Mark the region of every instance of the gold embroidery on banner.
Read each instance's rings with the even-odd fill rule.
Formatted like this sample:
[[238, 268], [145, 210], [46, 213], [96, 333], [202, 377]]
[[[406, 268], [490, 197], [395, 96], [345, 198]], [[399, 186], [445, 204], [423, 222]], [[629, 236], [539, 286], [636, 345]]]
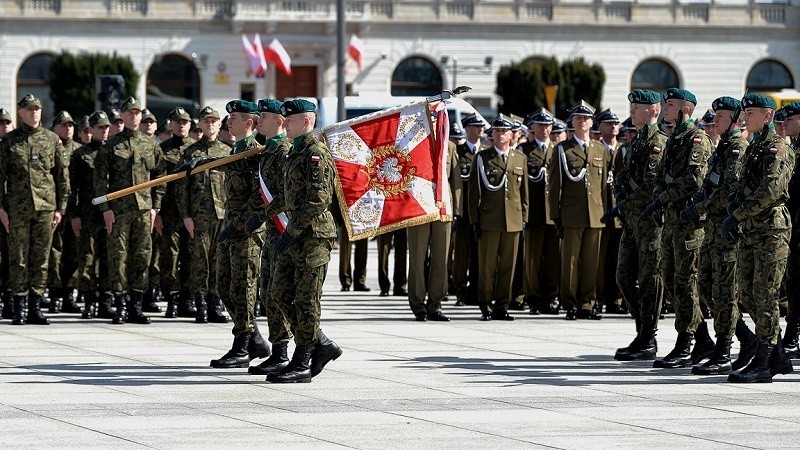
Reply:
[[410, 166], [411, 159], [409, 155], [402, 152], [400, 148], [393, 144], [390, 144], [373, 149], [372, 154], [368, 157], [366, 162], [367, 172], [369, 178], [368, 182], [370, 186], [380, 193], [387, 197], [391, 197], [399, 195], [408, 190], [415, 175], [416, 169]]
[[354, 133], [342, 133], [334, 139], [332, 144], [330, 147], [332, 154], [340, 159], [348, 161], [354, 161], [361, 146], [361, 141]]
[[364, 201], [360, 201], [353, 206], [352, 218], [359, 223], [372, 225], [377, 222], [381, 211], [374, 202]]
[[400, 133], [398, 135], [404, 138], [411, 133], [413, 137], [410, 139], [406, 139], [410, 142], [416, 142], [421, 140], [421, 135], [425, 134], [425, 127], [421, 120], [414, 116], [408, 115], [409, 116], [404, 116], [398, 127]]

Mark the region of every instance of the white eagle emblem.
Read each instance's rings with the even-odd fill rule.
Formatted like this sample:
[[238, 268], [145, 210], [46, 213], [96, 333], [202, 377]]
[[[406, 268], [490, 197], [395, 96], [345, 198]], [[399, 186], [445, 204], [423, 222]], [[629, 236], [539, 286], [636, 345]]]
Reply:
[[380, 181], [387, 183], [397, 183], [401, 181], [403, 177], [401, 172], [402, 166], [400, 165], [397, 157], [387, 157], [381, 162], [377, 171], [377, 176]]

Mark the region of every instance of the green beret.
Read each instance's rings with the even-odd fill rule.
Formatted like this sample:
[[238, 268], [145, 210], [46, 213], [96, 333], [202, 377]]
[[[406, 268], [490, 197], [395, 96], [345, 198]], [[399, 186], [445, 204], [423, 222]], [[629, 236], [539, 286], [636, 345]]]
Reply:
[[200, 111], [199, 116], [199, 120], [203, 120], [203, 119], [211, 117], [216, 119], [220, 119], [220, 116], [218, 112], [209, 106], [206, 106]]
[[28, 93], [18, 103], [19, 108], [28, 109], [36, 107], [40, 109], [43, 107], [41, 101], [32, 94]]
[[191, 121], [191, 117], [189, 113], [182, 107], [177, 107], [169, 113], [168, 118], [173, 121], [184, 120]]
[[143, 109], [140, 101], [132, 97], [130, 97], [124, 101], [120, 108], [121, 112], [124, 112], [136, 109], [140, 111]]
[[12, 122], [12, 117], [10, 113], [5, 109], [4, 108], [0, 108], [0, 121], [5, 121]]
[[628, 94], [628, 99], [629, 103], [650, 105], [660, 103], [662, 99], [662, 95], [655, 91], [644, 89], [636, 89]]
[[776, 109], [776, 105], [775, 101], [771, 98], [760, 94], [754, 93], [750, 93], [745, 95], [742, 99], [742, 105], [743, 109], [752, 108], [750, 107], [761, 108], [765, 108]]
[[89, 116], [87, 115], [88, 116], [83, 116], [83, 117], [76, 125], [77, 128], [82, 131], [87, 129], [90, 127], [89, 122]]
[[665, 100], [673, 99], [682, 100], [690, 102], [695, 105], [697, 105], [697, 100], [695, 95], [691, 92], [687, 90], [678, 88], [670, 88], [666, 90], [664, 96]]
[[234, 100], [227, 103], [226, 108], [227, 113], [233, 113], [238, 112], [242, 113], [258, 115], [259, 113], [258, 105], [255, 103], [243, 100]]
[[142, 117], [141, 121], [143, 122], [147, 120], [152, 120], [153, 122], [157, 122], [157, 120], [153, 113], [148, 109], [147, 108], [143, 110], [142, 111]]
[[92, 127], [106, 126], [111, 124], [108, 115], [103, 111], [96, 111], [90, 115], [88, 119], [88, 124]]
[[275, 99], [265, 98], [267, 99], [262, 99], [258, 101], [259, 112], [265, 112], [277, 114], [281, 115], [281, 108], [282, 102]]
[[307, 100], [301, 99], [295, 99], [283, 103], [281, 107], [281, 114], [286, 117], [296, 114], [310, 112], [316, 112], [316, 106], [311, 102]]
[[785, 105], [782, 109], [785, 118], [788, 118], [800, 114], [800, 101], [796, 101]]
[[732, 111], [736, 111], [740, 107], [741, 103], [739, 100], [728, 96], [724, 96], [716, 99], [712, 102], [712, 109], [715, 111], [725, 110]]
[[68, 123], [76, 124], [69, 112], [65, 111], [60, 111], [55, 117], [53, 121], [52, 126], [61, 125]]

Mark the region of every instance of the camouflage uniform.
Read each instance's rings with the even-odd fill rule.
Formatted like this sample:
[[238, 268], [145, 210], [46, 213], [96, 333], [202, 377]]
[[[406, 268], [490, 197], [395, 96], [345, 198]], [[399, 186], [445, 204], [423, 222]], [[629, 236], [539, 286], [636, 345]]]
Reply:
[[[53, 239], [49, 259], [47, 284], [51, 300], [59, 300], [68, 295], [77, 285], [78, 257], [78, 239], [73, 232], [70, 222], [65, 216], [53, 233]], [[80, 144], [73, 140], [62, 141], [64, 159], [68, 169], [72, 153], [79, 148]], [[57, 305], [51, 305], [51, 312], [58, 312], [59, 308]], [[74, 299], [72, 304], [74, 308]]]
[[[792, 228], [789, 252], [785, 276], [786, 293], [788, 300], [788, 308], [786, 316], [787, 329], [784, 342], [787, 346], [787, 350], [791, 350], [797, 357], [798, 345], [798, 337], [800, 325], [800, 171], [796, 166], [793, 175], [789, 183], [789, 198], [786, 203], [792, 222]], [[800, 149], [800, 144], [797, 137], [792, 137], [793, 151], [796, 159], [797, 153]]]

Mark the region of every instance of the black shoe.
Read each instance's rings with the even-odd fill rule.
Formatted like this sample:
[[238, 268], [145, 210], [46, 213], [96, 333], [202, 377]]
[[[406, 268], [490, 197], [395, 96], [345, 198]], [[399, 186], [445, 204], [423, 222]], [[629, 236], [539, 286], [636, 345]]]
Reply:
[[250, 335], [247, 349], [250, 360], [270, 357], [271, 352], [269, 345], [263, 338], [260, 333], [257, 323], [254, 322], [254, 328]]
[[786, 354], [779, 335], [778, 343], [772, 350], [769, 360], [769, 367], [772, 376], [779, 374], [784, 375], [793, 372], [793, 367], [790, 359]]
[[371, 289], [365, 285], [361, 284], [357, 284], [353, 286], [353, 291], [360, 292], [367, 292], [371, 291]]
[[27, 324], [42, 325], [50, 325], [50, 320], [42, 314], [41, 310], [41, 306], [42, 297], [33, 295], [28, 297], [28, 303]]
[[24, 305], [28, 299], [24, 296], [16, 296], [16, 295], [11, 298], [12, 320], [12, 325], [25, 325]]
[[342, 286], [341, 289], [342, 292], [349, 292], [350, 290], [350, 286]]
[[338, 359], [342, 354], [343, 352], [339, 346], [328, 338], [320, 328], [317, 335], [317, 342], [314, 346], [311, 356], [311, 364], [310, 366], [311, 376], [314, 377], [318, 375], [330, 361]]
[[711, 357], [715, 350], [715, 344], [709, 334], [707, 322], [703, 321], [698, 326], [695, 332], [695, 343], [691, 353], [692, 363], [693, 365], [697, 365], [703, 360]]
[[579, 309], [576, 313], [576, 318], [582, 320], [600, 320], [604, 317], [599, 314], [592, 309], [592, 310]]
[[749, 329], [743, 319], [740, 318], [736, 325], [735, 332], [736, 337], [740, 344], [740, 349], [736, 360], [732, 364], [732, 370], [736, 371], [746, 367], [755, 355], [758, 347], [758, 343], [756, 335]]
[[538, 307], [532, 306], [531, 305], [529, 312], [530, 315], [541, 315], [542, 313], [539, 309]]
[[728, 382], [739, 383], [751, 383], [758, 382], [771, 383], [773, 375], [770, 370], [769, 361], [772, 350], [772, 346], [759, 342], [758, 348], [756, 353], [749, 365], [740, 371], [729, 374], [728, 378]]
[[195, 322], [203, 324], [208, 322], [208, 311], [206, 297], [202, 294], [197, 294], [194, 298], [196, 311]]
[[489, 313], [482, 313], [482, 315], [480, 319], [482, 321], [491, 321], [492, 319], [492, 315]]
[[559, 315], [560, 311], [558, 306], [556, 305], [552, 305], [552, 304], [544, 308], [539, 309], [539, 313], [546, 315]]
[[436, 311], [436, 312], [427, 315], [427, 319], [431, 321], [444, 322], [449, 322], [450, 318], [445, 315], [440, 311]]
[[248, 373], [255, 375], [267, 375], [271, 373], [277, 373], [284, 369], [289, 364], [288, 351], [288, 341], [281, 341], [272, 344], [272, 353], [267, 359], [257, 366], [252, 366], [248, 368]]
[[406, 297], [408, 296], [408, 292], [406, 289], [402, 288], [397, 288], [393, 290], [393, 296], [397, 296]]
[[389, 295], [389, 294], [388, 290], [381, 290], [379, 295], [382, 297], [388, 297]]
[[615, 358], [620, 361], [638, 361], [653, 360], [656, 358], [657, 350], [657, 344], [654, 331], [637, 337], [626, 352], [619, 353]]
[[129, 323], [144, 324], [150, 324], [151, 320], [148, 316], [144, 315], [142, 310], [143, 296], [142, 292], [133, 292], [129, 294], [129, 301], [127, 309], [128, 311], [128, 316], [126, 321]]
[[193, 303], [193, 299], [190, 295], [183, 293], [178, 293], [179, 302], [177, 308], [177, 316], [184, 318], [195, 318], [197, 312], [195, 307]]
[[244, 368], [249, 366], [250, 360], [248, 352], [248, 346], [251, 333], [245, 332], [235, 337], [233, 343], [232, 348], [224, 355], [220, 359], [212, 360], [210, 363], [210, 367], [215, 368]]
[[519, 311], [523, 311], [525, 310], [525, 306], [524, 302], [520, 302], [512, 301], [509, 305], [508, 309], [511, 310]]
[[509, 315], [507, 311], [503, 312], [500, 312], [494, 311], [491, 316], [492, 320], [511, 321], [515, 320], [513, 316]]
[[80, 294], [84, 300], [84, 309], [81, 317], [84, 319], [91, 319], [97, 316], [97, 297], [95, 292], [87, 292]]
[[99, 296], [97, 312], [96, 317], [104, 319], [113, 319], [116, 315], [114, 311], [114, 296], [109, 293], [100, 293]]
[[208, 318], [209, 322], [214, 323], [228, 323], [229, 319], [225, 314], [223, 305], [221, 299], [215, 294], [209, 294], [207, 298], [208, 310]]
[[82, 313], [82, 309], [79, 306], [77, 302], [78, 298], [74, 295], [74, 291], [71, 289], [66, 289], [64, 299], [62, 306], [62, 312], [67, 313], [77, 314]]
[[565, 320], [577, 320], [577, 314], [576, 310], [572, 309], [571, 309], [566, 312]]
[[782, 342], [783, 349], [789, 358], [795, 358], [800, 357], [800, 329], [797, 322], [787, 322], [787, 325]]
[[277, 373], [271, 373], [266, 376], [266, 381], [273, 383], [307, 383], [311, 382], [312, 376], [310, 368], [310, 364], [314, 347], [313, 345], [296, 346], [292, 359], [284, 369]]
[[654, 361], [653, 366], [655, 368], [674, 368], [691, 367], [691, 347], [693, 339], [693, 333], [687, 332], [679, 332], [676, 342], [675, 347], [662, 359]]
[[10, 296], [3, 292], [0, 296], [2, 296], [2, 314], [1, 319], [13, 319], [12, 306], [12, 302]]
[[168, 294], [167, 299], [167, 307], [165, 313], [165, 318], [177, 318], [178, 316], [177, 309], [180, 302], [180, 293], [175, 293], [173, 294]]
[[729, 374], [732, 370], [730, 355], [730, 349], [733, 341], [725, 341], [721, 339], [718, 339], [713, 352], [705, 363], [692, 365], [691, 373], [697, 375], [710, 375]]
[[458, 298], [454, 304], [454, 306], [466, 306], [466, 302], [462, 299]]
[[415, 320], [419, 322], [423, 322], [427, 321], [427, 316], [425, 312], [416, 312], [418, 313], [414, 313], [415, 317]]
[[608, 314], [619, 314], [623, 315], [628, 314], [628, 311], [622, 306], [615, 303], [611, 303], [613, 304], [606, 305], [605, 313]]

